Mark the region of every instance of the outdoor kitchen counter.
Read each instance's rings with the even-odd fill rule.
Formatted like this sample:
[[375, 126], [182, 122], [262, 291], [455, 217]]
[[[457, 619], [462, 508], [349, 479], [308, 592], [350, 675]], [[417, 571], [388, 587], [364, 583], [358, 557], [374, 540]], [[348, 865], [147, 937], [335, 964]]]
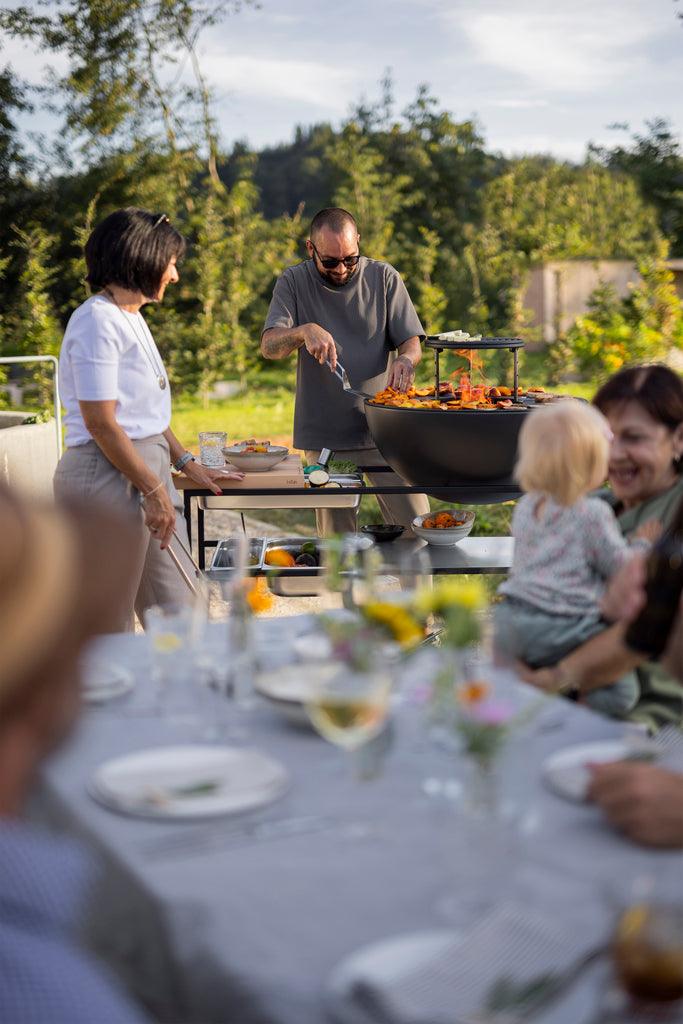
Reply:
[[[387, 559], [391, 559], [391, 552], [399, 544], [413, 543], [416, 549], [425, 547], [434, 574], [477, 573], [508, 573], [512, 561], [513, 541], [511, 537], [468, 537], [452, 548], [436, 548], [414, 539], [380, 545], [380, 550], [386, 550]], [[314, 488], [260, 488], [251, 490], [240, 487], [240, 496], [301, 498], [300, 508], [315, 509], [319, 495]], [[198, 488], [194, 482], [180, 474], [174, 478], [175, 485], [184, 495], [184, 513], [191, 545], [193, 535], [192, 499], [211, 497], [212, 491]], [[351, 493], [355, 495], [400, 494], [423, 493], [424, 487], [407, 485], [363, 486], [339, 490], [334, 493]], [[488, 485], [480, 483], [448, 487], [449, 499], [456, 503], [479, 502]], [[205, 570], [205, 548], [216, 546], [216, 539], [206, 541], [204, 530], [204, 509], [199, 502], [197, 508], [197, 543], [199, 568]], [[492, 500], [499, 501], [500, 486], [492, 483], [491, 490], [497, 496]], [[511, 489], [508, 496], [511, 501], [520, 495], [519, 489]], [[235, 494], [235, 490], [227, 486], [222, 493], [227, 496]], [[278, 507], [275, 500], [272, 507]]]

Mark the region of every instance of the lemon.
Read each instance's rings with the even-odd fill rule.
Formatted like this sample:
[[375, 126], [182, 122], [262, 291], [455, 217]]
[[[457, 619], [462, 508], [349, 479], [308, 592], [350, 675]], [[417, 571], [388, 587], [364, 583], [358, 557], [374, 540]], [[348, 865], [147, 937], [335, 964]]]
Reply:
[[179, 635], [171, 632], [157, 634], [153, 640], [153, 647], [156, 652], [166, 654], [178, 650], [182, 645], [182, 641]]

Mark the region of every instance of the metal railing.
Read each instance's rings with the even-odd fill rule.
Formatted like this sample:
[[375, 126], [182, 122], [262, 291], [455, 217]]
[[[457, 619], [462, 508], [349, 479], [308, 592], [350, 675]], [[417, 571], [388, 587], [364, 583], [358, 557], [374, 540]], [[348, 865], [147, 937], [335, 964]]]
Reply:
[[53, 365], [54, 375], [54, 413], [58, 456], [61, 457], [62, 453], [61, 405], [59, 390], [59, 370], [57, 357], [50, 355], [38, 355], [34, 356], [26, 356], [0, 357], [0, 364], [17, 364], [37, 362], [48, 362]]

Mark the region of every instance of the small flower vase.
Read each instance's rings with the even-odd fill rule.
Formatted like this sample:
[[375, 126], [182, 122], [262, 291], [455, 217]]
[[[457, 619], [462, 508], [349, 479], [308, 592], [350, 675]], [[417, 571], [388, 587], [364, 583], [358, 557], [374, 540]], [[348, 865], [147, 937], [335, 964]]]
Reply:
[[473, 819], [494, 821], [499, 818], [500, 808], [500, 801], [499, 780], [495, 758], [483, 758], [476, 755], [467, 755], [467, 761], [468, 769], [464, 786], [463, 805], [466, 814]]

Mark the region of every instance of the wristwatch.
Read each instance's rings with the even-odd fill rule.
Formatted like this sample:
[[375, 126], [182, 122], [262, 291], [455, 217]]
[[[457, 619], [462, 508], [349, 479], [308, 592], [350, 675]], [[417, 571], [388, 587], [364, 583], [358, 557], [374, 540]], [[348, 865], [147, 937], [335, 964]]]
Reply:
[[181, 472], [185, 465], [191, 461], [195, 461], [195, 457], [190, 451], [186, 451], [173, 463], [173, 467], [177, 472]]

